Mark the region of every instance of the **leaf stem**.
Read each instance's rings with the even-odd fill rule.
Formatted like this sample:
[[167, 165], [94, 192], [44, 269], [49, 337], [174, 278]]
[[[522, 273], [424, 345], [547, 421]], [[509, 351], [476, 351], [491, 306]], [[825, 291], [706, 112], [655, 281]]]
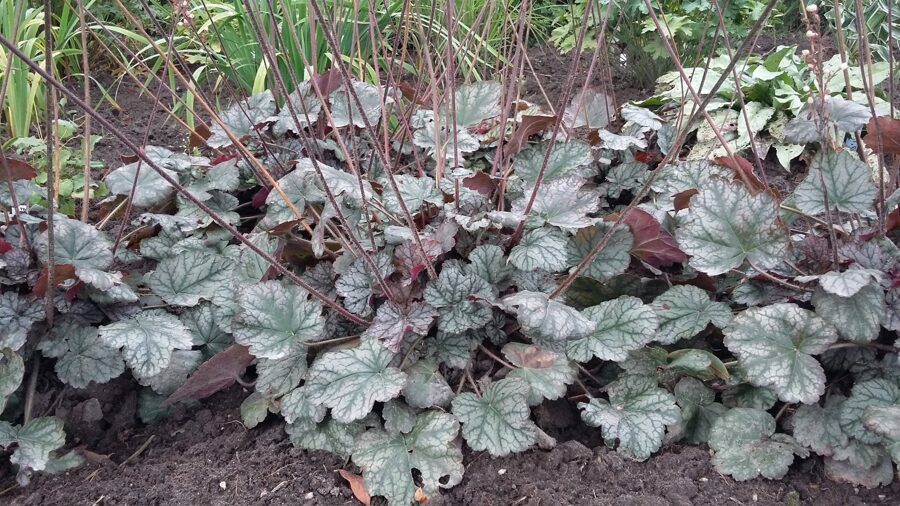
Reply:
[[492, 352], [482, 344], [479, 344], [479, 349], [495, 361], [507, 368], [511, 370], [517, 369], [515, 366], [507, 362]]

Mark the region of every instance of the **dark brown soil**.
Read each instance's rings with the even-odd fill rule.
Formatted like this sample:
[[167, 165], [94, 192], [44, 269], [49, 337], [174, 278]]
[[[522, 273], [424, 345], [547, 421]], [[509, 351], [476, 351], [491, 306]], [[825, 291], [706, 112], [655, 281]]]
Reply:
[[[100, 402], [111, 423], [99, 438], [87, 427], [68, 424], [69, 438], [82, 436], [99, 442], [88, 445], [93, 460], [82, 468], [60, 476], [37, 476], [28, 488], [15, 491], [7, 499], [11, 505], [240, 505], [279, 505], [286, 504], [345, 505], [358, 504], [336, 470], [344, 468], [359, 472], [354, 466], [331, 454], [293, 449], [282, 426], [272, 415], [266, 424], [249, 431], [240, 423], [238, 404], [247, 393], [236, 388], [218, 395], [193, 410], [180, 409], [164, 423], [149, 427], [121, 426], [114, 422], [127, 414], [134, 416], [134, 392], [116, 388]], [[797, 465], [783, 481], [756, 480], [739, 483], [714, 471], [705, 447], [670, 446], [644, 463], [629, 461], [600, 445], [592, 448], [599, 430], [578, 428], [574, 440], [565, 441], [550, 452], [535, 450], [503, 458], [492, 458], [483, 452], [467, 454], [465, 481], [439, 499], [434, 497], [429, 504], [486, 506], [501, 505], [655, 505], [748, 504], [773, 505], [790, 504], [841, 505], [896, 504], [900, 501], [900, 484], [871, 491], [828, 481], [823, 475], [821, 464], [814, 458]], [[557, 405], [549, 415], [537, 417], [551, 433], [551, 419], [557, 423], [568, 418], [567, 408]], [[126, 465], [120, 464], [152, 437], [148, 448]], [[63, 405], [74, 404], [80, 396], [72, 395]], [[76, 409], [65, 415], [71, 423]], [[94, 423], [95, 430], [105, 422]]]
[[[590, 67], [593, 54], [584, 52], [579, 61], [579, 68], [573, 75], [569, 75], [573, 54], [562, 55], [551, 45], [539, 45], [527, 49], [528, 61], [525, 66], [525, 81], [523, 90], [523, 99], [544, 105], [549, 101], [555, 108], [566, 86], [574, 82], [570, 97], [574, 97], [586, 80]], [[589, 86], [595, 88], [613, 98], [616, 104], [622, 104], [632, 100], [644, 99], [651, 95], [653, 90], [636, 87], [621, 76], [615, 66], [607, 69], [602, 60], [596, 64]]]

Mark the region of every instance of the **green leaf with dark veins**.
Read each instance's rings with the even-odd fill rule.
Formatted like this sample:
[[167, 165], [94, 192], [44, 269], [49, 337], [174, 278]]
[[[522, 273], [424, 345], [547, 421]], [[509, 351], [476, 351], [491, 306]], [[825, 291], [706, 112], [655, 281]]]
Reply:
[[[270, 89], [249, 97], [240, 104], [235, 104], [220, 114], [221, 121], [232, 135], [240, 141], [255, 131], [255, 127], [267, 121], [275, 114], [276, 104], [273, 93]], [[216, 122], [210, 127], [210, 135], [206, 142], [211, 148], [216, 149], [228, 147], [233, 144], [221, 126]]]
[[332, 419], [319, 423], [307, 418], [299, 418], [285, 427], [293, 446], [310, 450], [321, 450], [347, 457], [353, 452], [358, 436], [365, 431], [365, 426], [360, 422], [345, 424]]
[[22, 357], [14, 351], [8, 348], [3, 348], [0, 352], [0, 414], [2, 414], [5, 408], [8, 399], [20, 386], [24, 377], [25, 367]]
[[[344, 306], [351, 312], [367, 317], [371, 312], [370, 299], [373, 293], [373, 288], [378, 284], [377, 277], [371, 272], [369, 264], [363, 257], [356, 258], [348, 269], [340, 276], [335, 284], [338, 294], [344, 297]], [[388, 277], [393, 271], [392, 260], [389, 254], [382, 252], [372, 256], [373, 260], [382, 279]]]
[[[869, 166], [864, 162], [860, 161], [856, 154], [846, 150], [838, 152], [828, 149], [824, 149], [814, 156], [810, 163], [810, 171], [804, 180], [794, 191], [793, 199], [798, 209], [807, 214], [816, 215], [827, 211], [825, 204], [826, 198], [830, 209], [848, 213], [859, 213], [869, 210], [876, 195], [876, 188], [873, 182]], [[824, 188], [822, 183], [824, 178]]]
[[682, 435], [687, 442], [694, 444], [706, 443], [709, 439], [709, 434], [715, 422], [729, 410], [720, 403], [715, 402], [715, 392], [706, 387], [702, 382], [694, 378], [684, 377], [676, 384], [674, 390], [674, 395], [682, 414], [682, 420], [675, 426], [673, 431]]
[[509, 255], [509, 263], [524, 271], [531, 271], [539, 269], [551, 272], [557, 272], [563, 270], [569, 266], [566, 246], [567, 238], [558, 231], [550, 228], [540, 228], [525, 233], [519, 244], [512, 248]]
[[644, 305], [639, 298], [631, 296], [623, 296], [586, 309], [581, 313], [595, 324], [595, 330], [586, 337], [568, 342], [566, 352], [570, 359], [580, 362], [586, 362], [595, 357], [620, 362], [628, 358], [628, 352], [639, 349], [653, 340], [657, 333], [658, 321], [656, 314], [650, 306]]
[[770, 386], [783, 402], [812, 404], [825, 392], [825, 374], [820, 364], [812, 355], [821, 354], [838, 339], [837, 333], [832, 326], [810, 311], [793, 304], [780, 303], [758, 308], [750, 308], [737, 315], [725, 332], [724, 342], [728, 349], [737, 355], [748, 379], [756, 386]]
[[585, 337], [595, 331], [596, 323], [573, 308], [550, 298], [547, 294], [541, 292], [521, 291], [515, 294], [505, 297], [502, 302], [510, 311], [516, 314], [522, 333], [531, 338], [538, 344], [554, 351], [564, 351], [567, 342]]
[[567, 142], [552, 145], [545, 142], [525, 149], [516, 155], [513, 161], [513, 165], [516, 175], [528, 182], [535, 182], [543, 163], [547, 150], [553, 148], [549, 156], [544, 175], [544, 182], [568, 175], [587, 177], [595, 175], [596, 171], [591, 166], [593, 162], [590, 146], [580, 141], [571, 140]]
[[494, 294], [490, 285], [482, 278], [476, 275], [465, 273], [462, 269], [448, 266], [442, 270], [437, 280], [430, 282], [424, 291], [424, 299], [426, 303], [438, 310], [438, 330], [454, 334], [482, 327], [491, 321], [491, 308], [484, 303], [472, 298], [493, 300]]
[[836, 327], [840, 335], [849, 340], [859, 343], [871, 342], [878, 337], [886, 310], [884, 290], [878, 284], [870, 283], [850, 297], [843, 297], [826, 292], [821, 286], [817, 288], [812, 297], [812, 302], [818, 315]]
[[793, 428], [793, 435], [797, 442], [822, 456], [829, 456], [833, 454], [835, 449], [846, 446], [848, 442], [848, 437], [840, 427], [840, 414], [846, 398], [841, 395], [832, 395], [826, 401], [824, 407], [815, 404], [799, 406], [791, 418], [791, 424]]
[[607, 445], [613, 447], [618, 439], [618, 451], [641, 461], [645, 460], [661, 446], [667, 425], [676, 424], [682, 417], [673, 395], [658, 387], [655, 379], [642, 376], [626, 376], [611, 384], [608, 389], [610, 400], [592, 398], [589, 403], [578, 403], [582, 418], [591, 427], [601, 427], [603, 437]]
[[91, 382], [104, 383], [124, 373], [125, 365], [122, 356], [118, 349], [109, 346], [99, 338], [98, 328], [82, 325], [71, 319], [65, 319], [57, 322], [51, 331], [50, 338], [39, 342], [38, 347], [45, 356], [58, 359], [54, 367], [58, 377], [65, 383], [77, 389], [84, 388]]
[[10, 463], [16, 465], [36, 471], [44, 470], [50, 459], [50, 453], [65, 444], [65, 434], [62, 421], [55, 417], [41, 417], [32, 419], [22, 426], [13, 427], [6, 422], [0, 421], [0, 446], [8, 446], [13, 442], [17, 443], [17, 447], [10, 458]]
[[322, 315], [322, 305], [318, 301], [310, 300], [308, 292], [295, 285], [287, 285], [277, 281], [269, 281], [245, 287], [239, 295], [239, 305], [232, 327], [236, 342], [249, 347], [252, 354], [260, 358], [277, 359], [287, 356], [294, 348], [320, 336], [324, 329], [325, 320]]
[[481, 396], [468, 392], [458, 395], [452, 402], [452, 411], [462, 424], [462, 435], [471, 449], [478, 451], [487, 450], [492, 456], [504, 456], [510, 453], [523, 451], [536, 442], [536, 427], [531, 420], [527, 400], [530, 390], [528, 383], [519, 378], [508, 378], [492, 383]]
[[375, 342], [363, 341], [358, 348], [330, 352], [320, 355], [310, 368], [305, 386], [311, 401], [331, 408], [331, 414], [337, 421], [346, 423], [362, 419], [373, 409], [375, 402], [385, 402], [398, 396], [405, 384], [406, 374], [394, 367], [388, 366], [395, 355]]
[[676, 232], [677, 242], [683, 251], [691, 257], [689, 262], [691, 266], [711, 276], [723, 274], [742, 265], [747, 260], [761, 269], [774, 268], [781, 260], [787, 248], [787, 235], [778, 222], [778, 205], [769, 193], [753, 195], [743, 184], [729, 183], [719, 179], [711, 179], [691, 200], [689, 217]]
[[233, 275], [233, 265], [231, 260], [223, 256], [210, 251], [190, 250], [182, 254], [167, 258], [159, 262], [155, 270], [145, 276], [146, 285], [167, 303], [173, 305], [192, 307], [197, 305], [202, 300], [210, 300], [221, 285]]
[[659, 319], [659, 331], [655, 339], [659, 343], [668, 345], [694, 336], [705, 329], [709, 323], [723, 329], [731, 321], [732, 315], [729, 308], [726, 304], [710, 300], [709, 294], [702, 289], [691, 285], [679, 285], [671, 288], [653, 300], [652, 306]]
[[718, 419], [710, 432], [709, 445], [715, 452], [713, 463], [719, 472], [730, 475], [737, 481], [744, 481], [761, 476], [771, 479], [781, 479], [787, 473], [796, 453], [804, 458], [808, 454], [787, 434], [775, 434], [775, 419], [765, 411], [746, 408], [735, 408]]
[[[606, 245], [587, 268], [583, 271], [582, 275], [602, 282], [607, 281], [625, 271], [631, 262], [630, 252], [634, 242], [634, 238], [627, 226], [620, 226], [615, 231]], [[569, 241], [567, 248], [570, 266], [580, 264], [602, 240], [612, 227], [611, 223], [598, 223], [590, 227], [581, 229]]]
[[140, 377], [150, 377], [157, 374], [169, 365], [172, 353], [176, 349], [190, 349], [192, 345], [192, 336], [178, 318], [161, 310], [144, 310], [131, 317], [100, 327], [100, 338], [108, 345], [116, 348], [124, 347], [123, 353], [126, 361], [135, 374]]
[[431, 359], [422, 359], [405, 369], [407, 380], [403, 388], [402, 393], [407, 403], [414, 408], [420, 408], [439, 407], [444, 408], [448, 406], [455, 393], [441, 373], [435, 360]]
[[[390, 434], [380, 429], [372, 429], [358, 437], [352, 458], [354, 463], [361, 468], [366, 487], [371, 495], [386, 497], [390, 506], [407, 506], [413, 502], [417, 488], [421, 487], [427, 497], [435, 496], [441, 488], [450, 488], [458, 484], [462, 479], [464, 468], [462, 464], [462, 452], [454, 442], [460, 426], [452, 415], [432, 410], [418, 415], [413, 430], [406, 434]], [[420, 479], [414, 480], [414, 473]]]
[[380, 341], [382, 345], [394, 352], [398, 352], [406, 334], [411, 333], [421, 336], [426, 335], [438, 314], [435, 309], [422, 302], [414, 302], [405, 307], [401, 307], [390, 301], [379, 307], [375, 317], [368, 328], [363, 332], [362, 336]]
[[10, 348], [16, 351], [25, 344], [28, 333], [34, 323], [45, 318], [44, 304], [32, 295], [21, 296], [12, 290], [0, 294], [0, 348]]
[[563, 397], [567, 390], [567, 386], [573, 383], [577, 377], [577, 371], [564, 356], [543, 349], [537, 346], [511, 342], [506, 344], [502, 350], [504, 355], [516, 368], [509, 372], [506, 378], [521, 378], [530, 386], [527, 398], [528, 406], [540, 405], [544, 399], [553, 400]]
[[259, 359], [256, 368], [258, 376], [255, 385], [255, 389], [268, 399], [278, 398], [295, 389], [300, 383], [308, 369], [307, 360], [308, 353], [305, 346], [295, 346], [286, 356], [276, 359]]
[[878, 378], [854, 384], [850, 397], [844, 402], [840, 412], [840, 426], [850, 436], [864, 443], [871, 444], [880, 444], [885, 439], [882, 435], [866, 427], [865, 422], [866, 409], [873, 407], [890, 406], [900, 403], [900, 388], [895, 380], [884, 378]]

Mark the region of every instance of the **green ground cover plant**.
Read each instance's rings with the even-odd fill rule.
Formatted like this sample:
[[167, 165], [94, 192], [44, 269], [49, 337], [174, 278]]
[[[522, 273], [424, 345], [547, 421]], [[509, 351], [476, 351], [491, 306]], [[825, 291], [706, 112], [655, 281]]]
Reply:
[[[819, 454], [830, 478], [872, 488], [891, 483], [900, 459], [900, 362], [898, 358], [900, 252], [895, 240], [900, 218], [895, 159], [900, 152], [900, 122], [875, 98], [876, 67], [862, 66], [855, 87], [850, 66], [784, 47], [766, 58], [731, 58], [709, 66], [705, 81], [681, 64], [670, 38], [660, 39], [678, 72], [662, 78], [656, 98], [619, 107], [595, 88], [569, 86], [554, 110], [520, 99], [507, 82], [484, 80], [421, 89], [358, 80], [348, 62], [301, 80], [270, 67], [275, 86], [237, 101], [214, 114], [202, 149], [180, 152], [131, 140], [20, 51], [16, 56], [136, 154], [102, 179], [110, 196], [96, 204], [100, 223], [73, 219], [54, 203], [52, 168], [41, 186], [38, 169], [3, 156], [0, 198], [5, 224], [0, 233], [0, 443], [25, 486], [34, 472], [58, 472], [81, 464], [79, 451], [67, 450], [61, 419], [35, 415], [28, 371], [51, 366], [60, 384], [77, 389], [129, 375], [141, 386], [137, 412], [147, 424], [166, 416], [176, 403], [192, 403], [238, 383], [252, 390], [240, 407], [242, 423], [251, 430], [272, 415], [282, 417], [293, 445], [340, 454], [360, 470], [366, 492], [400, 506], [432, 497], [463, 480], [463, 446], [495, 456], [554, 446], [557, 442], [533, 421], [532, 408], [550, 400], [574, 403], [584, 424], [598, 430], [607, 446], [632, 459], [646, 461], [666, 443], [708, 444], [717, 471], [736, 480], [781, 479], [796, 460]], [[775, 137], [774, 115], [783, 114], [782, 144], [800, 146], [785, 167], [801, 174], [791, 188], [776, 188], [763, 168], [741, 156], [756, 138]], [[812, 48], [819, 39], [817, 9], [805, 9]], [[756, 150], [754, 162], [781, 157], [776, 151]], [[330, 49], [340, 46], [334, 32], [323, 31]], [[841, 74], [844, 92], [824, 85]], [[735, 86], [734, 69], [750, 75]], [[262, 44], [268, 62], [278, 57]]]

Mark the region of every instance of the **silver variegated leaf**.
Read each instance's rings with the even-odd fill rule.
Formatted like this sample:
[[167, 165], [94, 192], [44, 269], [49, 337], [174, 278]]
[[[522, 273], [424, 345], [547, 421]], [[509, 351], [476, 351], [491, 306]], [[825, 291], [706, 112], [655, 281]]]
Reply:
[[100, 327], [100, 339], [109, 346], [123, 349], [123, 354], [128, 365], [138, 377], [150, 377], [156, 375], [169, 365], [173, 350], [178, 349], [190, 349], [192, 345], [192, 335], [177, 317], [160, 310], [144, 310], [131, 317]]
[[837, 341], [837, 333], [832, 326], [810, 311], [791, 304], [780, 303], [758, 308], [747, 309], [734, 318], [731, 325], [725, 331], [724, 342], [728, 349], [737, 355], [748, 380], [755, 385], [771, 387], [783, 402], [815, 403], [824, 392], [825, 374], [820, 364], [813, 356], [824, 352], [829, 345]]
[[54, 369], [61, 381], [77, 389], [84, 388], [91, 382], [104, 383], [124, 373], [125, 363], [118, 349], [111, 347], [101, 340], [97, 328], [82, 325], [71, 318], [57, 322], [51, 332], [51, 337], [40, 342], [38, 346], [45, 356], [57, 359]]
[[[354, 463], [362, 468], [366, 488], [371, 495], [385, 497], [391, 506], [405, 506], [412, 503], [419, 486], [427, 497], [435, 496], [441, 488], [450, 488], [461, 482], [464, 469], [462, 462], [462, 452], [454, 442], [460, 426], [451, 414], [431, 410], [418, 415], [413, 429], [407, 434], [392, 434], [380, 429], [372, 429], [358, 436], [352, 458]], [[414, 473], [419, 479], [415, 481]]]
[[211, 300], [220, 287], [227, 282], [229, 278], [233, 276], [233, 262], [226, 257], [207, 250], [190, 250], [182, 254], [167, 258], [160, 262], [154, 271], [145, 276], [146, 283], [156, 295], [160, 296], [168, 304], [188, 307], [195, 306], [202, 300]]
[[424, 292], [424, 299], [427, 304], [438, 310], [438, 329], [442, 331], [455, 334], [484, 326], [491, 320], [491, 308], [484, 303], [473, 299], [477, 298], [493, 300], [494, 294], [490, 285], [483, 279], [476, 275], [466, 273], [460, 268], [446, 266], [441, 272], [438, 279], [429, 283]]
[[346, 423], [361, 419], [371, 412], [376, 402], [385, 402], [398, 396], [405, 384], [406, 374], [394, 367], [388, 366], [395, 355], [375, 342], [363, 341], [358, 348], [330, 352], [320, 355], [310, 368], [305, 385], [310, 401], [330, 407], [333, 419]]
[[252, 354], [260, 358], [277, 359], [287, 356], [293, 349], [320, 336], [324, 329], [325, 321], [322, 315], [322, 305], [317, 301], [309, 299], [309, 294], [299, 286], [287, 285], [277, 281], [268, 281], [246, 287], [241, 291], [238, 302], [239, 306], [232, 325], [235, 341], [249, 347]]
[[870, 342], [878, 337], [886, 311], [885, 296], [884, 290], [877, 284], [870, 283], [849, 297], [843, 297], [826, 292], [821, 286], [817, 288], [812, 297], [812, 302], [818, 315], [836, 327], [840, 335], [849, 340], [861, 343]]
[[536, 427], [530, 419], [530, 410], [527, 403], [527, 397], [530, 391], [529, 383], [517, 378], [507, 378], [493, 383], [485, 389], [481, 396], [468, 392], [458, 395], [452, 402], [452, 411], [462, 424], [462, 434], [469, 447], [477, 451], [487, 450], [493, 456], [504, 456], [510, 453], [523, 451], [536, 442]]
[[378, 310], [375, 317], [368, 328], [363, 333], [364, 338], [376, 339], [381, 342], [383, 346], [394, 352], [398, 352], [403, 341], [404, 336], [408, 333], [412, 333], [422, 336], [426, 335], [438, 314], [436, 310], [424, 303], [418, 302], [411, 303], [406, 307], [401, 307], [392, 302], [385, 302]]
[[577, 371], [569, 362], [564, 355], [545, 350], [537, 346], [520, 343], [507, 343], [502, 350], [503, 354], [516, 368], [509, 372], [506, 378], [522, 378], [530, 388], [527, 398], [528, 406], [540, 405], [545, 400], [555, 400], [565, 395], [568, 385], [574, 382], [577, 377]]
[[528, 182], [535, 182], [542, 166], [543, 166], [547, 150], [552, 149], [549, 155], [544, 174], [544, 182], [568, 175], [587, 177], [594, 175], [596, 171], [591, 167], [593, 160], [589, 144], [572, 140], [567, 142], [554, 144], [544, 143], [525, 149], [516, 155], [513, 162], [515, 172], [519, 177]]
[[295, 346], [286, 356], [276, 359], [259, 359], [256, 368], [258, 376], [255, 385], [256, 390], [267, 398], [278, 398], [295, 389], [300, 383], [308, 369], [307, 360], [307, 350], [305, 346]]
[[659, 319], [659, 331], [654, 340], [662, 344], [672, 344], [682, 339], [686, 339], [694, 336], [705, 329], [710, 323], [722, 329], [731, 321], [732, 313], [726, 304], [710, 300], [709, 294], [702, 289], [691, 285], [680, 285], [671, 288], [653, 300], [652, 306]]
[[[274, 96], [271, 90], [266, 90], [260, 93], [255, 94], [238, 104], [233, 105], [220, 114], [221, 119], [223, 124], [234, 137], [241, 141], [255, 131], [257, 126], [267, 121], [275, 114], [276, 106]], [[216, 122], [210, 127], [210, 135], [206, 142], [211, 148], [218, 149], [227, 147], [233, 144], [229, 137], [225, 134], [225, 129]]]
[[745, 481], [761, 475], [770, 479], [781, 479], [787, 472], [794, 458], [794, 452], [806, 457], [804, 452], [791, 437], [784, 434], [775, 434], [775, 419], [765, 411], [747, 408], [734, 408], [718, 419], [710, 432], [709, 445], [715, 452], [713, 463], [719, 472], [730, 475], [737, 481]]
[[[607, 281], [626, 270], [631, 261], [630, 252], [634, 242], [633, 236], [627, 226], [620, 226], [614, 232], [607, 244], [581, 275], [603, 282]], [[612, 227], [611, 223], [598, 223], [590, 227], [581, 229], [569, 241], [567, 248], [570, 265], [576, 265], [583, 261], [588, 255], [602, 240]]]
[[[371, 271], [369, 264], [363, 257], [356, 258], [348, 269], [338, 279], [335, 285], [338, 294], [344, 297], [344, 305], [350, 311], [366, 317], [371, 311], [370, 301], [373, 289], [378, 283], [377, 278]], [[387, 277], [393, 270], [391, 262], [391, 256], [382, 252], [372, 256], [373, 260], [382, 279]]]
[[34, 323], [45, 319], [45, 310], [42, 302], [32, 295], [21, 296], [14, 291], [8, 291], [0, 294], [0, 348], [9, 348], [16, 351], [25, 344], [28, 333]]
[[691, 198], [690, 213], [688, 218], [676, 232], [676, 239], [682, 250], [691, 257], [689, 262], [691, 266], [709, 275], [719, 275], [741, 266], [747, 260], [760, 269], [772, 268], [780, 262], [787, 248], [787, 235], [778, 223], [778, 205], [769, 193], [753, 194], [743, 185], [712, 178], [701, 189], [700, 193]]
[[618, 440], [618, 451], [638, 460], [645, 460], [661, 446], [667, 425], [676, 424], [680, 419], [681, 415], [673, 395], [658, 387], [655, 379], [642, 376], [627, 376], [618, 380], [609, 386], [609, 400], [592, 398], [589, 403], [579, 403], [582, 419], [591, 427], [601, 427], [603, 437], [608, 446], [613, 446]]
[[550, 272], [558, 272], [568, 267], [567, 238], [558, 231], [550, 228], [539, 228], [525, 233], [520, 242], [510, 250], [508, 262], [524, 271], [533, 271], [539, 269]]
[[[824, 149], [813, 157], [810, 163], [810, 172], [795, 190], [793, 197], [795, 204], [802, 212], [813, 215], [824, 213], [829, 209], [849, 213], [860, 213], [870, 209], [876, 194], [876, 190], [869, 167], [853, 153], [848, 151], [835, 152], [829, 149]], [[828, 208], [824, 205], [827, 197]]]
[[641, 348], [653, 340], [656, 335], [658, 326], [658, 318], [651, 307], [643, 304], [639, 298], [631, 296], [623, 296], [586, 309], [581, 314], [595, 323], [595, 330], [584, 338], [569, 341], [566, 350], [568, 357], [579, 362], [586, 362], [595, 357], [620, 362], [627, 358], [629, 352]]
[[566, 343], [589, 335], [596, 330], [596, 323], [580, 313], [574, 308], [552, 299], [546, 293], [529, 291], [522, 291], [515, 294], [505, 297], [502, 302], [509, 311], [516, 314], [522, 333], [534, 340], [537, 344], [555, 351], [565, 351]]

